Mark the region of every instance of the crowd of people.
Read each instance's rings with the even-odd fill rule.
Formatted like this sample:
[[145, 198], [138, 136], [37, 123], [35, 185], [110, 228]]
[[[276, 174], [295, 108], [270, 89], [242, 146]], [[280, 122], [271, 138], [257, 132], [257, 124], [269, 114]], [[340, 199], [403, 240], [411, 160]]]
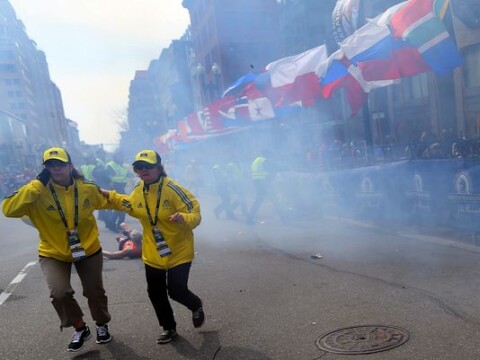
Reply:
[[388, 135], [378, 144], [369, 149], [365, 141], [361, 140], [347, 142], [343, 142], [337, 139], [328, 144], [323, 143], [315, 150], [310, 149], [305, 152], [304, 161], [304, 170], [309, 171], [329, 171], [359, 167], [402, 160], [425, 159], [444, 159], [480, 157], [480, 139], [467, 139], [463, 136], [457, 137], [453, 135], [453, 131], [446, 129], [442, 131], [441, 136], [437, 136], [430, 132], [424, 131], [418, 140], [405, 143], [397, 143]]
[[28, 168], [24, 169], [15, 168], [11, 169], [8, 168], [0, 173], [0, 195], [2, 198], [10, 194], [21, 186], [31, 180], [35, 178], [36, 174], [34, 170]]

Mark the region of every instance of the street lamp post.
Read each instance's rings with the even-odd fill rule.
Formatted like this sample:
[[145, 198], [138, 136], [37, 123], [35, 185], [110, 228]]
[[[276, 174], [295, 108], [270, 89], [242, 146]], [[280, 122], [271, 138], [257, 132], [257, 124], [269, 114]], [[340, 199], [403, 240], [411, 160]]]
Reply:
[[205, 68], [201, 63], [197, 63], [197, 64], [194, 69], [194, 73], [193, 73], [195, 80], [197, 88], [198, 104], [201, 108], [202, 107], [204, 103], [204, 97], [203, 90], [205, 86]]
[[215, 99], [220, 97], [221, 95], [221, 77], [222, 75], [220, 66], [215, 62], [212, 65], [211, 69], [211, 73], [213, 78], [213, 91], [214, 97]]

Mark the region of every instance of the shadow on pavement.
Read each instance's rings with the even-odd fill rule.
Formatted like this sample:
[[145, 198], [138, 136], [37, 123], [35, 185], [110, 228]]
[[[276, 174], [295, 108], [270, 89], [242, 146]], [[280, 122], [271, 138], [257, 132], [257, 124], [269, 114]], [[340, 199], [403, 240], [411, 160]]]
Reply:
[[[109, 343], [101, 346], [105, 347], [107, 351], [109, 351], [113, 359], [117, 359], [140, 360], [151, 360], [147, 357], [140, 356], [130, 347], [121, 342], [119, 342], [114, 339]], [[103, 353], [99, 350], [91, 350], [75, 356], [71, 359], [80, 360], [87, 360], [102, 359], [106, 357], [100, 355]]]
[[245, 348], [228, 346], [224, 347], [221, 346], [219, 338], [218, 331], [206, 331], [200, 333], [204, 338], [200, 349], [197, 349], [193, 346], [185, 338], [180, 337], [172, 344], [180, 355], [188, 359], [203, 360], [244, 360], [274, 360], [269, 357], [254, 350]]

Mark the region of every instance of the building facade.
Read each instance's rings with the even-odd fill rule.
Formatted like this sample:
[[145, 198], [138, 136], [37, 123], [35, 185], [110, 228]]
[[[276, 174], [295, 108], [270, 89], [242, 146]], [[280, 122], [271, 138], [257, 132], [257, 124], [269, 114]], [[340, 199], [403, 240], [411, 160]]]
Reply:
[[175, 129], [177, 121], [193, 111], [194, 96], [189, 65], [190, 42], [188, 29], [182, 38], [178, 40], [173, 40], [169, 47], [162, 50], [159, 58], [151, 61], [147, 70], [136, 71], [134, 79], [130, 82], [129, 93], [129, 100], [127, 114], [127, 129], [121, 133], [120, 146], [133, 154], [146, 146], [153, 146], [153, 140], [171, 129]]
[[9, 125], [1, 126], [4, 130], [8, 128], [13, 132], [9, 133], [3, 132], [0, 142], [3, 152], [11, 155], [20, 154], [22, 158], [20, 162], [25, 166], [34, 166], [39, 162], [38, 155], [40, 150], [53, 145], [63, 145], [68, 146], [71, 140], [68, 130], [68, 124], [64, 114], [63, 105], [60, 92], [57, 86], [51, 81], [45, 54], [37, 48], [36, 43], [28, 37], [24, 25], [16, 16], [14, 9], [7, 0], [0, 0], [0, 109], [2, 113], [2, 119], [8, 119]]
[[274, 0], [244, 0], [240, 2], [233, 0], [184, 0], [182, 4], [189, 11], [191, 22], [191, 32], [192, 50], [190, 56], [191, 72], [196, 92], [196, 109], [201, 110], [203, 105], [207, 105], [220, 97], [225, 87], [250, 71], [261, 72], [268, 63], [279, 58], [280, 54], [278, 27], [278, 3]]

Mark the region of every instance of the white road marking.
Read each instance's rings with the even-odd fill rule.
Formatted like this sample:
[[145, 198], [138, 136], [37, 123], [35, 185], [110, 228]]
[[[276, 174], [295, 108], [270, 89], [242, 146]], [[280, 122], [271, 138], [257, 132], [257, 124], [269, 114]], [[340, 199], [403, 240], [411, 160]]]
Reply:
[[13, 292], [20, 282], [24, 279], [28, 272], [29, 268], [37, 263], [38, 262], [35, 261], [28, 263], [10, 283], [7, 287], [0, 295], [0, 306], [4, 303]]

